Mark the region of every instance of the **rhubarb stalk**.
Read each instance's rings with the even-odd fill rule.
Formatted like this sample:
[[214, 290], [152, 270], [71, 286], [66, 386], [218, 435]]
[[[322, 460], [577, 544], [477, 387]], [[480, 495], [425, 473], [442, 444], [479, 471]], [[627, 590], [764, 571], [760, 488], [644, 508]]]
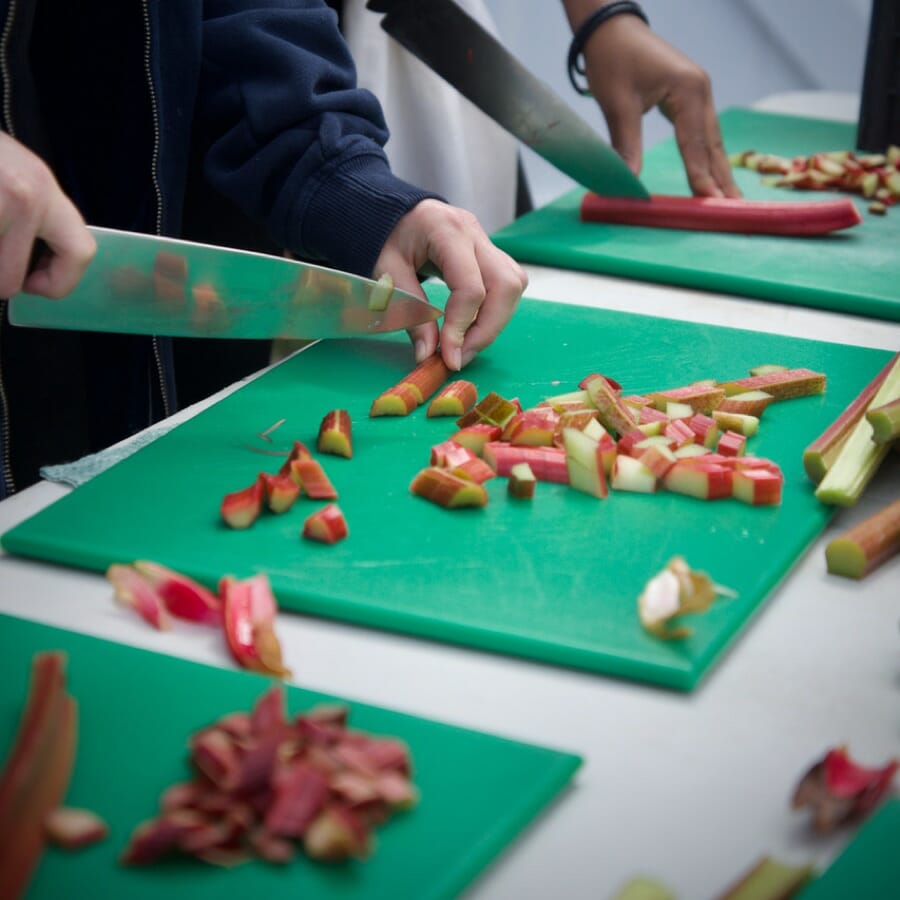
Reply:
[[854, 203], [847, 198], [818, 202], [751, 201], [739, 198], [721, 198], [654, 195], [649, 200], [601, 196], [587, 192], [581, 204], [581, 221], [674, 229], [788, 236], [815, 236], [858, 225], [862, 220]]
[[873, 429], [873, 439], [876, 443], [885, 444], [896, 440], [900, 435], [900, 396], [876, 408], [872, 408], [866, 413], [866, 417]]
[[828, 572], [845, 577], [861, 579], [900, 551], [900, 498], [828, 543], [825, 553]]

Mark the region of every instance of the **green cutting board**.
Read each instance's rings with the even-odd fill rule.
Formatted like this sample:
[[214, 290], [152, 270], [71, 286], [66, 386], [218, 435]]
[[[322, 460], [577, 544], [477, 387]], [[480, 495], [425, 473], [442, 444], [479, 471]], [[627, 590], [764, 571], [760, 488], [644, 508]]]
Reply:
[[[856, 198], [864, 223], [852, 229], [817, 238], [791, 238], [667, 230], [580, 222], [578, 209], [585, 190], [579, 188], [521, 218], [492, 235], [493, 242], [520, 261], [747, 296], [772, 301], [900, 321], [900, 207], [889, 210], [887, 216], [873, 216], [866, 211], [867, 201]], [[854, 147], [855, 128], [849, 124], [734, 109], [721, 113], [721, 126], [728, 153], [752, 149], [787, 156]], [[675, 140], [670, 138], [647, 151], [641, 178], [651, 193], [686, 195], [690, 193]], [[736, 169], [735, 178], [746, 198], [776, 200], [825, 200], [836, 196], [828, 192], [794, 192], [764, 185], [758, 172]]]
[[[226, 713], [248, 709], [270, 683], [263, 677], [205, 666], [6, 616], [0, 617], [0, 761], [11, 746], [25, 700], [31, 659], [38, 650], [64, 650], [68, 655], [69, 688], [79, 706], [79, 736], [75, 768], [66, 803], [93, 809], [109, 823], [110, 835], [104, 842], [82, 851], [47, 850], [26, 894], [30, 900], [53, 900], [84, 895], [99, 900], [198, 900], [242, 897], [365, 898], [456, 898], [535, 818], [568, 783], [581, 761], [573, 755], [357, 703], [349, 703], [351, 727], [404, 739], [410, 748], [421, 802], [377, 829], [374, 854], [366, 861], [334, 866], [317, 864], [301, 857], [285, 867], [253, 862], [227, 870], [188, 860], [173, 860], [150, 867], [123, 867], [116, 862], [134, 827], [157, 812], [159, 796], [167, 786], [190, 775], [186, 752], [188, 735]], [[287, 708], [293, 714], [336, 699], [289, 686]]]
[[[514, 502], [506, 496], [505, 478], [487, 482], [490, 503], [483, 509], [445, 510], [409, 494], [409, 483], [429, 460], [430, 448], [456, 431], [453, 419], [427, 419], [423, 407], [407, 418], [367, 418], [372, 399], [412, 369], [412, 352], [406, 336], [318, 343], [231, 395], [3, 535], [2, 544], [9, 552], [102, 571], [113, 561], [153, 558], [213, 585], [221, 575], [268, 572], [282, 608], [688, 690], [696, 685], [824, 526], [832, 513], [817, 502], [802, 471], [801, 452], [885, 364], [886, 352], [525, 299], [501, 337], [464, 371], [483, 394], [493, 389], [530, 407], [548, 395], [573, 389], [584, 375], [599, 370], [622, 382], [627, 392], [673, 387], [706, 377], [741, 377], [755, 364], [774, 362], [824, 371], [829, 377], [826, 394], [771, 406], [749, 448], [780, 463], [786, 476], [783, 506], [752, 508], [733, 500], [706, 502], [671, 494], [639, 495], [615, 492], [604, 502], [561, 485], [540, 484], [533, 502]], [[286, 449], [295, 438], [312, 445], [324, 413], [346, 407], [354, 423], [354, 458], [323, 457], [349, 524], [350, 538], [330, 547], [299, 538], [303, 518], [316, 505], [305, 499], [283, 516], [264, 516], [246, 531], [231, 531], [218, 520], [221, 496], [252, 483], [259, 470], [276, 471], [282, 459], [253, 452], [269, 446], [254, 436], [282, 418], [287, 420], [274, 434]], [[663, 642], [644, 633], [637, 620], [636, 600], [644, 584], [676, 553], [740, 594], [696, 618], [694, 636], [682, 642]]]
[[822, 875], [811, 882], [798, 896], [798, 900], [884, 900], [898, 896], [900, 881], [900, 854], [896, 851], [900, 843], [900, 800], [893, 798], [885, 803], [861, 828], [844, 850]]

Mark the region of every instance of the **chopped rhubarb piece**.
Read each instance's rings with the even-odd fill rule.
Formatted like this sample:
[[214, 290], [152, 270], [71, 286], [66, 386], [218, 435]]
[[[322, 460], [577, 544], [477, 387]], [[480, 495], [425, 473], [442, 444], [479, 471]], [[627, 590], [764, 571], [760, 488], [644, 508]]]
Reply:
[[460, 429], [450, 439], [467, 448], [480, 457], [486, 443], [499, 440], [503, 429], [499, 426], [482, 423], [476, 423]]
[[293, 478], [300, 485], [302, 492], [312, 499], [321, 499], [330, 500], [337, 499], [338, 493], [319, 462], [312, 459], [310, 460], [297, 460], [291, 463], [291, 473]]
[[45, 844], [44, 822], [50, 811], [60, 806], [67, 791], [73, 766], [77, 739], [77, 706], [66, 687], [65, 655], [59, 652], [43, 652], [33, 656], [28, 694], [13, 744], [0, 775], [0, 897], [22, 897], [40, 858]]
[[264, 824], [267, 831], [274, 835], [290, 837], [302, 837], [324, 808], [329, 796], [329, 782], [325, 773], [302, 759], [277, 771], [273, 781], [274, 792], [271, 804], [266, 813]]
[[583, 431], [593, 423], [599, 424], [596, 409], [580, 409], [565, 411], [559, 413], [554, 436], [555, 440], [561, 438], [562, 430], [567, 427], [571, 427]]
[[869, 409], [865, 415], [873, 431], [872, 438], [876, 443], [885, 444], [897, 440], [900, 436], [900, 396], [879, 406]]
[[762, 390], [750, 390], [724, 398], [715, 411], [722, 412], [737, 413], [754, 417], [759, 419], [767, 406], [773, 402], [775, 398], [767, 392]]
[[708, 415], [718, 406], [725, 396], [725, 392], [720, 386], [698, 385], [690, 385], [682, 387], [658, 392], [654, 392], [649, 395], [656, 409], [662, 411], [666, 411], [667, 404], [673, 402], [688, 404], [693, 412]]
[[664, 407], [666, 418], [671, 420], [680, 419], [690, 419], [694, 412], [693, 407], [688, 403], [672, 401], [667, 401]]
[[653, 493], [657, 491], [658, 483], [656, 475], [641, 460], [625, 455], [618, 455], [613, 465], [610, 477], [610, 486], [617, 491], [624, 491], [636, 493]]
[[430, 402], [426, 413], [427, 417], [460, 417], [471, 409], [477, 401], [477, 388], [473, 383], [465, 380], [456, 380], [444, 386]]
[[[834, 505], [851, 506], [855, 504], [885, 457], [890, 445], [876, 443], [872, 440], [873, 430], [867, 418], [861, 417], [852, 428], [840, 447], [833, 463], [816, 489], [815, 496], [823, 503]], [[884, 379], [873, 396], [868, 408], [876, 408], [900, 396], [900, 354], [898, 354]]]
[[148, 579], [131, 566], [119, 564], [111, 564], [107, 570], [106, 577], [113, 586], [115, 601], [121, 605], [134, 609], [143, 619], [155, 628], [165, 630], [171, 628], [171, 621], [167, 613], [161, 596]]
[[418, 405], [420, 404], [437, 392], [450, 376], [450, 372], [439, 353], [436, 353], [421, 363], [411, 372], [398, 382], [397, 386], [407, 386], [412, 389]]
[[454, 466], [449, 466], [450, 470], [453, 474], [465, 479], [481, 484], [495, 477], [497, 473], [483, 460], [477, 457], [474, 457]]
[[750, 376], [761, 376], [779, 372], [784, 372], [789, 370], [789, 367], [779, 364], [762, 364], [750, 368], [749, 371]]
[[288, 457], [280, 469], [278, 474], [283, 475], [291, 475], [291, 463], [296, 460], [307, 459], [313, 459], [312, 454], [303, 442], [295, 441]]
[[105, 839], [108, 834], [108, 824], [92, 810], [68, 807], [57, 807], [49, 812], [44, 820], [44, 829], [47, 840], [57, 846], [67, 849], [78, 849]]
[[713, 411], [712, 416], [714, 420], [721, 429], [733, 431], [749, 437], [757, 433], [759, 420], [756, 416], [724, 411], [719, 409]]
[[730, 431], [725, 431], [720, 437], [716, 446], [717, 452], [722, 455], [733, 457], [739, 456], [743, 454], [746, 446], [747, 438], [742, 434]]
[[503, 439], [517, 446], [552, 446], [559, 421], [559, 414], [548, 408], [523, 411], [513, 416], [504, 429]]
[[269, 510], [276, 514], [281, 514], [289, 510], [294, 504], [300, 495], [300, 486], [290, 474], [274, 474], [262, 473], [265, 487], [266, 502]]
[[430, 460], [430, 465], [446, 468], [452, 468], [478, 456], [475, 452], [453, 440], [447, 440], [431, 447]]
[[507, 489], [510, 496], [519, 499], [532, 499], [534, 495], [537, 480], [528, 463], [519, 463], [512, 466], [510, 470]]
[[860, 580], [900, 551], [900, 498], [878, 511], [828, 543], [825, 552], [828, 573]]
[[675, 454], [669, 447], [662, 445], [653, 445], [642, 451], [638, 457], [641, 463], [649, 469], [657, 479], [662, 479], [677, 461]]
[[584, 389], [588, 392], [591, 402], [598, 408], [600, 422], [609, 430], [617, 435], [621, 435], [637, 426], [637, 415], [634, 409], [621, 401], [620, 394], [613, 388], [608, 380], [602, 375], [592, 375], [584, 382]]
[[814, 829], [821, 833], [828, 833], [848, 821], [863, 817], [879, 803], [890, 787], [898, 767], [898, 761], [894, 758], [881, 767], [875, 768], [863, 767], [850, 758], [846, 748], [830, 749], [823, 759], [814, 764], [800, 780], [795, 790], [791, 804], [794, 809], [808, 808], [812, 810]]
[[753, 201], [739, 198], [721, 198], [654, 195], [649, 200], [601, 196], [588, 192], [581, 203], [581, 220], [589, 222], [598, 222], [650, 227], [750, 234], [768, 234], [788, 236], [807, 236], [820, 235], [858, 225], [861, 221], [861, 216], [852, 201], [844, 198], [822, 202]]
[[302, 531], [303, 537], [325, 543], [333, 544], [347, 537], [349, 532], [346, 521], [342, 512], [337, 505], [331, 503], [306, 518]]
[[900, 353], [897, 353], [847, 407], [822, 435], [806, 448], [803, 455], [804, 468], [810, 480], [817, 484], [821, 481], [827, 471], [833, 464], [839, 453], [843, 443], [870, 407], [874, 398], [888, 377], [895, 372], [900, 373]]
[[323, 418], [319, 430], [317, 440], [317, 448], [320, 453], [341, 456], [347, 458], [352, 458], [352, 446], [351, 421], [348, 411], [341, 409], [328, 412]]
[[695, 434], [688, 422], [682, 419], [676, 419], [670, 421], [663, 430], [663, 434], [673, 442], [675, 448], [692, 443], [697, 443]]
[[599, 442], [578, 429], [566, 428], [563, 432], [563, 436], [569, 485], [575, 489], [601, 499], [608, 497], [608, 486]]
[[698, 413], [692, 416], [688, 421], [689, 426], [696, 436], [696, 442], [710, 448], [715, 447], [719, 437], [720, 431], [719, 427], [715, 419], [710, 416]]
[[238, 664], [247, 669], [287, 678], [291, 673], [282, 663], [280, 644], [274, 632], [274, 624], [277, 611], [277, 604], [268, 579], [263, 573], [242, 581], [227, 575], [220, 581], [219, 593], [223, 601], [225, 635], [228, 646]]
[[638, 428], [633, 428], [621, 434], [616, 444], [617, 453], [621, 455], [635, 455], [635, 450], [636, 446], [645, 440], [648, 435], [642, 430]]
[[488, 503], [488, 494], [482, 485], [455, 475], [445, 469], [434, 467], [429, 467], [420, 471], [413, 480], [409, 488], [412, 493], [445, 508], [482, 507]]
[[484, 447], [483, 458], [500, 477], [508, 476], [513, 465], [523, 462], [527, 462], [538, 480], [568, 484], [568, 473], [564, 448], [555, 447], [533, 447], [521, 446], [517, 447], [501, 442], [489, 442]]
[[761, 375], [725, 382], [720, 385], [728, 397], [756, 390], [763, 390], [779, 401], [803, 396], [807, 396], [824, 392], [826, 385], [826, 375], [802, 368], [774, 371]]
[[734, 498], [751, 505], [779, 505], [781, 501], [783, 484], [783, 476], [764, 469], [749, 469], [734, 471], [732, 478], [732, 490]]
[[457, 420], [456, 424], [461, 428], [480, 423], [504, 428], [509, 421], [516, 413], [521, 411], [514, 402], [506, 399], [492, 391], [487, 394], [470, 410]]
[[590, 373], [582, 378], [578, 383], [578, 387], [586, 391], [588, 382], [596, 378], [602, 378], [609, 386], [612, 391], [617, 395], [621, 395], [622, 391], [622, 388], [619, 382], [614, 379], [600, 373]]
[[351, 810], [345, 807], [334, 805], [325, 809], [308, 827], [303, 837], [305, 852], [313, 859], [325, 861], [338, 861], [350, 858], [364, 859], [371, 853], [371, 845], [368, 833], [361, 819]]
[[259, 516], [262, 510], [265, 498], [265, 479], [260, 474], [251, 486], [241, 490], [227, 494], [221, 502], [220, 511], [221, 517], [228, 526], [234, 529], [245, 529], [251, 526]]
[[690, 443], [674, 448], [673, 453], [677, 459], [693, 458], [711, 455], [711, 450], [705, 447], [701, 444], [693, 443]]
[[151, 586], [162, 601], [169, 613], [176, 617], [191, 621], [219, 626], [222, 618], [221, 601], [214, 593], [189, 577], [168, 568], [158, 563], [145, 560], [134, 561], [133, 567]]
[[[546, 398], [539, 403], [537, 407], [543, 407], [547, 406], [560, 413], [569, 410], [594, 409], [586, 390], [581, 389], [573, 391], [551, 396]], [[628, 402], [624, 397], [622, 402]]]
[[369, 417], [398, 416], [405, 416], [411, 413], [418, 405], [417, 395], [411, 385], [403, 384], [391, 388], [379, 395], [373, 402], [369, 412]]
[[706, 500], [711, 500], [732, 497], [733, 471], [728, 467], [714, 463], [705, 463], [699, 460], [688, 463], [682, 459], [668, 471], [663, 480], [663, 485], [666, 490]]

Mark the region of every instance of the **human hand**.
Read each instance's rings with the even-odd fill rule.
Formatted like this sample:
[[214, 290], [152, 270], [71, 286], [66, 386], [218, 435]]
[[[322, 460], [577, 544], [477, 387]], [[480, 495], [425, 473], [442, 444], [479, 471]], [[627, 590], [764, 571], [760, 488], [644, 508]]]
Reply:
[[[0, 297], [8, 297], [20, 291], [60, 299], [73, 289], [96, 251], [96, 244], [78, 211], [59, 186], [51, 171], [38, 156], [7, 134], [0, 132]], [[35, 242], [42, 239], [48, 249], [38, 259], [33, 269], [29, 270]]]
[[414, 343], [416, 361], [420, 362], [434, 353], [439, 345], [443, 360], [451, 370], [458, 371], [495, 339], [510, 319], [527, 284], [527, 275], [514, 260], [493, 245], [474, 216], [465, 210], [429, 198], [418, 204], [402, 217], [388, 238], [375, 264], [374, 278], [389, 272], [396, 287], [424, 298], [417, 274], [428, 262], [437, 269], [450, 289], [440, 333], [435, 322], [412, 328], [409, 333]]
[[[709, 76], [701, 67], [658, 36], [637, 15], [621, 14], [609, 18], [589, 36], [583, 53], [588, 86], [601, 108], [608, 126], [612, 144], [635, 174], [640, 174], [642, 162], [642, 116], [656, 106], [672, 124], [691, 190], [697, 196], [740, 197], [724, 147], [715, 109]], [[570, 23], [575, 27], [599, 6], [584, 0], [565, 0]]]

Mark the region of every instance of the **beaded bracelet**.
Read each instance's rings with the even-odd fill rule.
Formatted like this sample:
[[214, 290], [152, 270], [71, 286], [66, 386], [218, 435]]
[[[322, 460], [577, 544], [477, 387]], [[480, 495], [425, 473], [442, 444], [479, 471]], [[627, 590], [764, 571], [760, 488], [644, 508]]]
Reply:
[[639, 4], [630, 0], [614, 0], [593, 13], [578, 27], [573, 36], [568, 55], [568, 72], [570, 80], [575, 90], [581, 95], [589, 95], [590, 91], [587, 85], [579, 85], [575, 75], [585, 77], [585, 69], [582, 57], [583, 48], [594, 31], [611, 17], [620, 14], [631, 14], [639, 17], [649, 26], [649, 19]]

